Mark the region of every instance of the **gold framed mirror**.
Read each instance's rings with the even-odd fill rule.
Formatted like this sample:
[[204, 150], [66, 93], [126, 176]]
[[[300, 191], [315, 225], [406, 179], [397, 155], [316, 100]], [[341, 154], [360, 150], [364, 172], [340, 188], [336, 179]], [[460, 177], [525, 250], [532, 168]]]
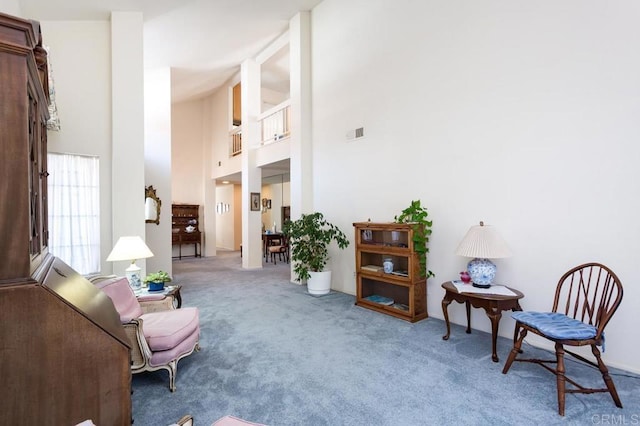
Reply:
[[161, 207], [161, 201], [156, 194], [156, 190], [151, 186], [147, 186], [149, 187], [145, 187], [145, 223], [154, 223], [159, 226], [159, 222]]

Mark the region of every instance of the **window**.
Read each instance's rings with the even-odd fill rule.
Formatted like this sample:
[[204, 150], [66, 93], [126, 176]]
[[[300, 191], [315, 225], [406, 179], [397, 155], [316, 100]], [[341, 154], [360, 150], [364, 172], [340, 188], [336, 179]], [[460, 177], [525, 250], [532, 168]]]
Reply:
[[100, 219], [99, 174], [99, 157], [69, 154], [48, 153], [48, 172], [49, 248], [50, 252], [68, 264], [81, 274], [88, 274], [100, 271]]

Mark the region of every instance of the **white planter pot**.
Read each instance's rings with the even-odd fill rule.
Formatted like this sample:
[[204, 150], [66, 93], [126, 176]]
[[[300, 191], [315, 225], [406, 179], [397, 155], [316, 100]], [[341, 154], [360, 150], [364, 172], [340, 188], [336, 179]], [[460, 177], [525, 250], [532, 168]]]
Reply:
[[307, 281], [307, 289], [309, 294], [316, 295], [324, 295], [330, 293], [331, 283], [331, 271], [323, 271], [321, 272], [310, 272], [310, 277]]

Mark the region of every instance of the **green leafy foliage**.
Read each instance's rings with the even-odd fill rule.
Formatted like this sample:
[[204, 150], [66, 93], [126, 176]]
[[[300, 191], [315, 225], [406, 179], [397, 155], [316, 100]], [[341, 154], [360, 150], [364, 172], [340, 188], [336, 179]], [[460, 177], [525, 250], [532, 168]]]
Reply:
[[171, 282], [172, 280], [168, 273], [160, 270], [160, 271], [153, 273], [149, 274], [144, 278], [144, 282], [146, 283], [151, 282]]
[[333, 241], [342, 249], [346, 248], [349, 244], [347, 237], [338, 227], [325, 220], [322, 213], [315, 212], [310, 214], [302, 214], [299, 220], [285, 222], [282, 232], [288, 238], [291, 249], [291, 258], [294, 262], [294, 271], [299, 281], [307, 280], [310, 276], [309, 272], [319, 272], [323, 270], [329, 258], [328, 249], [329, 244]]
[[420, 270], [420, 277], [435, 277], [434, 273], [426, 268], [427, 253], [430, 251], [427, 246], [431, 233], [432, 221], [427, 220], [428, 214], [426, 207], [422, 207], [420, 199], [411, 202], [410, 206], [402, 210], [401, 214], [394, 217], [395, 223], [403, 223], [412, 224], [414, 249], [418, 255]]

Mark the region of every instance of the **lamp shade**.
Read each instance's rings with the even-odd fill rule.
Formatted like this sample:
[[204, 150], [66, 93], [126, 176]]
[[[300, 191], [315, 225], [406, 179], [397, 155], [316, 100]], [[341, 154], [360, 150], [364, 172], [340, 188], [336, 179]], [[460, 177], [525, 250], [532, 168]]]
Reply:
[[480, 222], [480, 224], [471, 227], [455, 251], [456, 255], [474, 258], [503, 258], [511, 256], [512, 252], [505, 242], [493, 227]]
[[119, 238], [119, 239], [106, 260], [109, 261], [134, 261], [137, 259], [142, 259], [155, 256], [154, 255], [144, 242], [140, 236], [124, 236]]

